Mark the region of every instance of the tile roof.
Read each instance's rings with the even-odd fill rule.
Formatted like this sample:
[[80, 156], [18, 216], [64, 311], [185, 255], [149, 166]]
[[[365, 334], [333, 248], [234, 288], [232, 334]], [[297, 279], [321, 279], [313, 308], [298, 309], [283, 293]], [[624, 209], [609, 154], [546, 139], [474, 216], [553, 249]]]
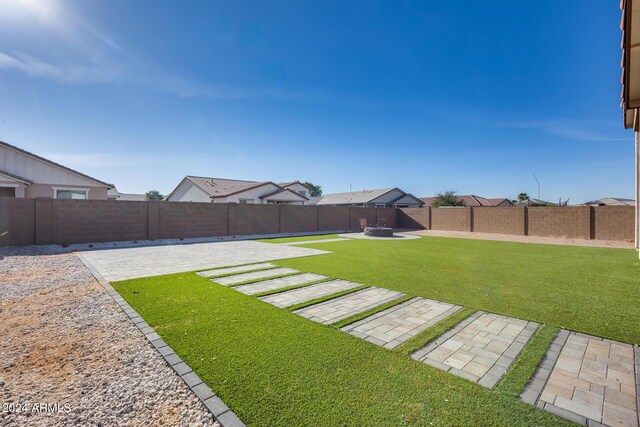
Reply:
[[269, 181], [260, 182], [256, 181], [237, 180], [229, 179], [192, 176], [186, 176], [185, 179], [188, 179], [205, 192], [211, 197], [224, 197], [248, 190], [268, 184], [278, 185]]
[[338, 204], [357, 204], [368, 203], [395, 189], [396, 188], [386, 188], [382, 189], [366, 190], [352, 192], [340, 193], [336, 193], [323, 195], [322, 199], [318, 201], [317, 205]]
[[[480, 196], [472, 195], [457, 195], [458, 199], [464, 200], [465, 206], [472, 207], [495, 207], [506, 200], [509, 201], [508, 199], [504, 198], [485, 198]], [[424, 197], [420, 198], [425, 204], [425, 206], [431, 206], [435, 198], [436, 197]]]

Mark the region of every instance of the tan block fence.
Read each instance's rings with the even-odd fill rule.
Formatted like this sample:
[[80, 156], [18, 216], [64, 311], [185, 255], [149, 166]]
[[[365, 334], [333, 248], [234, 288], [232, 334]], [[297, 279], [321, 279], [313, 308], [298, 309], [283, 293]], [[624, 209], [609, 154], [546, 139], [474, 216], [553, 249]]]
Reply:
[[38, 244], [64, 244], [166, 239], [318, 232], [337, 232], [360, 231], [367, 225], [376, 225], [379, 219], [390, 227], [398, 227], [398, 210], [394, 208], [357, 208], [333, 206], [262, 205], [164, 202], [125, 202], [106, 200], [58, 200], [47, 198], [26, 199], [0, 198], [0, 246], [20, 246]]
[[0, 198], [0, 246], [16, 245], [94, 243], [101, 242], [296, 233], [361, 231], [365, 226], [377, 224], [379, 219], [390, 227], [420, 229], [449, 230], [539, 236], [563, 236], [572, 238], [634, 241], [634, 207], [510, 207], [504, 208], [484, 207], [436, 208], [375, 208], [332, 206], [259, 205], [163, 202], [125, 202], [106, 200], [57, 200], [46, 198], [28, 199]]
[[534, 236], [547, 236], [590, 239], [624, 241], [634, 242], [634, 206], [604, 206], [600, 207], [576, 206], [568, 207], [484, 207], [402, 208], [399, 219], [400, 227], [453, 231], [460, 231]]

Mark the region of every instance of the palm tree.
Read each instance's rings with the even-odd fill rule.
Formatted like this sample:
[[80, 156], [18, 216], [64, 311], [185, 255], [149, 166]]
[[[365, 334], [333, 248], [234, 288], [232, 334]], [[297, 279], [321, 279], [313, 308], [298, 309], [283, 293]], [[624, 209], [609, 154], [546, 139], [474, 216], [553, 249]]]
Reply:
[[530, 198], [528, 194], [523, 192], [524, 193], [520, 193], [517, 197], [518, 201], [522, 202], [523, 201], [529, 200]]

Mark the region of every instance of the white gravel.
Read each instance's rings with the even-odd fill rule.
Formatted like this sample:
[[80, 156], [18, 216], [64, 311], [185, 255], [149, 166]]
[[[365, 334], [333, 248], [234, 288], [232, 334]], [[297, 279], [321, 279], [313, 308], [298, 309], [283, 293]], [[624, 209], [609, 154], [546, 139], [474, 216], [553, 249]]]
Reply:
[[[175, 373], [116, 304], [75, 255], [59, 247], [22, 248], [0, 249], [0, 326], [2, 333], [0, 344], [0, 426], [74, 426], [78, 425], [205, 426], [215, 425], [210, 413]], [[33, 404], [60, 405], [57, 412], [40, 412], [44, 407]]]

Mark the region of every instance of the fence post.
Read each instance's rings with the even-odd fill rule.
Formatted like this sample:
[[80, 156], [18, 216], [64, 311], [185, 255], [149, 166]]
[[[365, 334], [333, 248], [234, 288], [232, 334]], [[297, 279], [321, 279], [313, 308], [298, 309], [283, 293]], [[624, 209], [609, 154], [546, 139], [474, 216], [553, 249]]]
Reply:
[[515, 235], [528, 235], [528, 214], [527, 207], [523, 206], [517, 206], [513, 208], [515, 211]]
[[52, 209], [53, 199], [46, 197], [39, 197], [34, 200], [35, 206], [35, 218], [34, 243], [37, 245], [53, 244], [53, 220], [52, 216], [53, 214]]
[[587, 239], [591, 239], [595, 232], [593, 228], [592, 214], [593, 216], [592, 207], [588, 206], [578, 206], [579, 211], [580, 233], [580, 238]]
[[469, 207], [469, 214], [468, 212], [469, 220], [469, 231], [472, 232], [474, 231], [474, 212], [473, 207]]
[[[158, 239], [160, 234], [159, 231], [159, 202], [153, 201], [147, 201], [148, 206], [147, 217], [147, 239], [152, 240]], [[172, 203], [170, 202], [161, 202], [164, 203]]]

